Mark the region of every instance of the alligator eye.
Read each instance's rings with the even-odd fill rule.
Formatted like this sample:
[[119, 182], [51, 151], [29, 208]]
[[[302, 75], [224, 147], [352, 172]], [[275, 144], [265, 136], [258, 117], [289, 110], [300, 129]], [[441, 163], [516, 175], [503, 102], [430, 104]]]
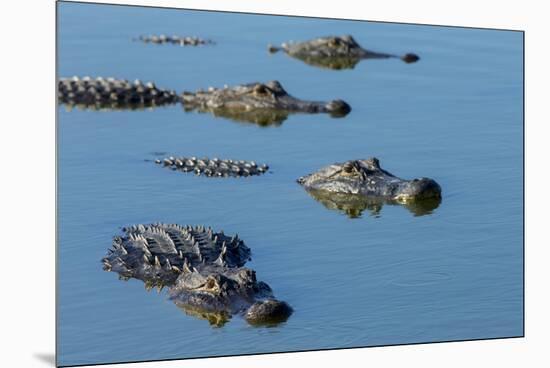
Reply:
[[213, 278], [209, 278], [211, 279], [208, 279], [205, 286], [207, 289], [211, 289], [215, 288], [216, 284], [216, 282]]
[[344, 172], [349, 173], [353, 172], [354, 167], [352, 163], [348, 162], [344, 164], [343, 169]]
[[330, 39], [329, 42], [329, 46], [338, 46], [340, 42], [339, 41], [338, 39]]
[[258, 84], [254, 86], [253, 92], [256, 94], [266, 94], [268, 91], [266, 86], [262, 84]]

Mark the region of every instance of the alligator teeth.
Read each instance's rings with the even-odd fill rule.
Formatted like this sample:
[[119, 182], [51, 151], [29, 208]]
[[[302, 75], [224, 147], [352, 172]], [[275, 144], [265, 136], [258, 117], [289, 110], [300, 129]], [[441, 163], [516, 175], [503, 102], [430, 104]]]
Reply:
[[160, 261], [158, 257], [159, 256], [155, 256], [154, 258], [155, 266], [161, 267], [159, 266], [161, 266]]
[[177, 273], [181, 273], [182, 272], [177, 266], [173, 266], [171, 267], [172, 271], [173, 271]]

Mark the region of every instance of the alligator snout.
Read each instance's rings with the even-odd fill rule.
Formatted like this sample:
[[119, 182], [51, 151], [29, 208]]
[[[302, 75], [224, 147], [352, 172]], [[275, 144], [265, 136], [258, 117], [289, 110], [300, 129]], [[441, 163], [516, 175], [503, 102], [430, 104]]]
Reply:
[[401, 57], [401, 59], [406, 63], [412, 63], [417, 62], [420, 58], [419, 56], [413, 53], [408, 53]]
[[432, 179], [428, 178], [419, 178], [404, 182], [401, 189], [396, 197], [396, 200], [403, 201], [418, 200], [434, 198], [441, 198], [441, 188], [437, 182]]
[[332, 117], [343, 117], [347, 115], [351, 110], [351, 108], [349, 104], [342, 100], [333, 100], [326, 104], [327, 113], [328, 111]]
[[251, 325], [256, 325], [275, 324], [283, 322], [287, 320], [293, 312], [293, 310], [286, 302], [273, 299], [270, 299], [256, 302], [246, 311], [245, 318]]

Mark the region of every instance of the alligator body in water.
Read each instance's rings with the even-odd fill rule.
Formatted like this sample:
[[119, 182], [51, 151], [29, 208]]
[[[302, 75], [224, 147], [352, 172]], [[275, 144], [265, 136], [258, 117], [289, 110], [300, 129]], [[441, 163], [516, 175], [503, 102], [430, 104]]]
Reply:
[[94, 79], [88, 77], [80, 78], [75, 76], [71, 78], [61, 78], [58, 83], [58, 98], [59, 102], [70, 107], [74, 107], [94, 109], [137, 109], [172, 104], [179, 102], [179, 98], [175, 92], [170, 90], [159, 89], [151, 82], [146, 83], [136, 80], [132, 83], [125, 80], [98, 77]]
[[278, 124], [285, 120], [290, 113], [327, 113], [334, 117], [342, 117], [348, 114], [351, 110], [350, 106], [342, 100], [335, 100], [327, 102], [311, 101], [304, 101], [289, 95], [278, 81], [272, 81], [265, 83], [253, 83], [221, 88], [210, 87], [207, 91], [200, 90], [196, 92], [182, 92], [181, 97], [185, 111], [196, 110], [200, 112], [210, 112], [216, 116], [220, 116], [238, 121], [250, 122], [262, 125]]
[[203, 158], [199, 159], [195, 157], [171, 157], [155, 160], [155, 162], [176, 171], [189, 172], [210, 177], [242, 177], [262, 175], [267, 172], [269, 168], [267, 164], [258, 164], [253, 161], [236, 160], [212, 158]]
[[337, 70], [342, 69], [353, 69], [358, 62], [365, 59], [378, 59], [397, 58], [407, 63], [412, 63], [418, 61], [419, 57], [415, 54], [410, 53], [400, 56], [384, 53], [380, 53], [367, 50], [363, 48], [349, 35], [337, 36], [323, 37], [303, 42], [295, 43], [284, 43], [279, 47], [269, 45], [268, 50], [272, 53], [282, 50], [291, 57], [301, 60], [309, 65]]
[[231, 237], [223, 233], [201, 226], [182, 226], [175, 224], [157, 224], [147, 225], [135, 225], [123, 229], [125, 235], [114, 237], [112, 247], [102, 261], [104, 270], [117, 272], [122, 279], [135, 278], [144, 281], [147, 289], [166, 286], [171, 300], [189, 314], [209, 320], [212, 324], [223, 325], [233, 314], [242, 314], [249, 323], [254, 325], [273, 324], [285, 321], [292, 313], [292, 308], [285, 302], [276, 300], [271, 289], [266, 283], [256, 280], [255, 271], [242, 266], [250, 259], [251, 251], [237, 235]]
[[316, 172], [300, 178], [296, 180], [316, 199], [329, 208], [336, 208], [342, 210], [352, 217], [357, 217], [363, 209], [373, 209], [378, 212], [383, 203], [396, 204], [405, 204], [413, 213], [422, 214], [427, 213], [437, 207], [441, 200], [441, 187], [434, 180], [427, 178], [421, 178], [410, 180], [405, 180], [397, 177], [381, 168], [378, 159], [372, 158], [364, 160], [352, 160], [341, 163], [336, 163], [323, 168]]
[[175, 35], [171, 36], [162, 35], [157, 35], [141, 36], [137, 39], [145, 43], [160, 44], [170, 44], [182, 46], [196, 46], [214, 44], [213, 40], [198, 38], [200, 37], [188, 36], [183, 37]]

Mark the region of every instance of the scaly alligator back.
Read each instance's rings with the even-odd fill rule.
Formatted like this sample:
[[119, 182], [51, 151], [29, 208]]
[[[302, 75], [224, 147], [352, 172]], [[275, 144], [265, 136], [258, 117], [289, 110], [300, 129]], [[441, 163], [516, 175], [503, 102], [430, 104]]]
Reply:
[[146, 83], [136, 80], [132, 83], [125, 80], [98, 77], [95, 79], [88, 77], [80, 78], [75, 76], [71, 78], [61, 78], [58, 83], [58, 101], [71, 107], [75, 106], [81, 108], [98, 109], [137, 109], [157, 106], [178, 103], [179, 99], [175, 91], [159, 89], [151, 82]]
[[158, 36], [154, 35], [145, 36], [141, 36], [137, 39], [145, 43], [162, 44], [172, 44], [182, 46], [194, 46], [214, 44], [213, 40], [199, 38], [194, 36], [179, 36], [175, 35], [171, 36], [167, 36], [162, 34]]
[[158, 159], [155, 162], [176, 171], [191, 172], [197, 175], [202, 175], [210, 177], [243, 177], [261, 175], [267, 172], [269, 168], [266, 164], [258, 165], [255, 161], [232, 160], [221, 160], [217, 158], [210, 159], [208, 158], [197, 159], [196, 157], [175, 157], [171, 156], [162, 160]]

